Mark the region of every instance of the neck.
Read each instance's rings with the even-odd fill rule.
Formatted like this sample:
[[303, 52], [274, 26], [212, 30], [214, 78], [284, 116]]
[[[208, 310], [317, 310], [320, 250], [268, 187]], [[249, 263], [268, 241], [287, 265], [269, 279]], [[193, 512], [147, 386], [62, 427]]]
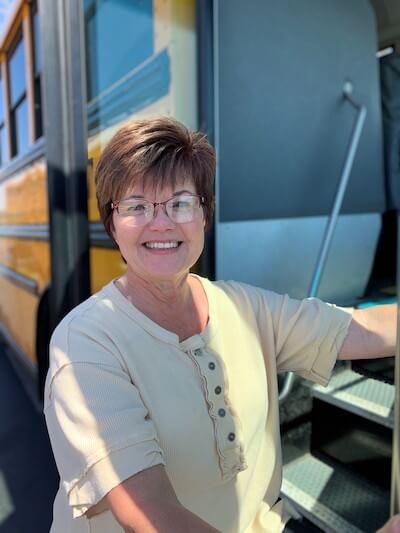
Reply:
[[163, 280], [148, 280], [133, 272], [128, 268], [127, 272], [118, 280], [120, 287], [124, 293], [132, 302], [135, 305], [141, 302], [147, 302], [151, 305], [164, 305], [171, 306], [177, 303], [181, 304], [186, 303], [190, 296], [189, 272], [182, 274], [173, 279]]
[[174, 280], [164, 280], [155, 282], [143, 279], [129, 271], [117, 281], [117, 287], [134, 306], [151, 319], [166, 329], [175, 332], [182, 340], [205, 329], [208, 319], [208, 301], [201, 284], [198, 280], [187, 273]]

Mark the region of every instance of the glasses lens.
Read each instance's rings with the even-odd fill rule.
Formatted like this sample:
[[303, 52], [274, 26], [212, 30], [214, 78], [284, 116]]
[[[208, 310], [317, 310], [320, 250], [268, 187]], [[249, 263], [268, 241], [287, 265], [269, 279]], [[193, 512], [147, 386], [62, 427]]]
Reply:
[[138, 225], [146, 223], [153, 218], [154, 207], [152, 203], [145, 201], [147, 200], [132, 199], [120, 201], [118, 208], [118, 212], [120, 216], [129, 218], [129, 221], [133, 224]]
[[171, 199], [166, 203], [166, 207], [167, 213], [171, 220], [177, 223], [181, 223], [190, 222], [194, 219], [195, 214], [199, 206], [199, 198], [195, 196], [187, 195], [182, 195]]

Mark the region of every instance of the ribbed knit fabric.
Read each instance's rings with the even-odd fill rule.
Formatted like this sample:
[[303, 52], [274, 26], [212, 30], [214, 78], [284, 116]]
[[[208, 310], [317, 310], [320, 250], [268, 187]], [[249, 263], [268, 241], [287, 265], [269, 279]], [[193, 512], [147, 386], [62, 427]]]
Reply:
[[[104, 509], [104, 496], [123, 480], [151, 466], [163, 464], [180, 501], [183, 505], [220, 531], [228, 533], [281, 532], [287, 517], [282, 502], [278, 502], [281, 480], [281, 462], [278, 407], [277, 372], [291, 370], [318, 383], [326, 385], [351, 320], [349, 312], [314, 299], [299, 301], [236, 282], [211, 282], [199, 277], [209, 301], [209, 321], [205, 331], [181, 342], [175, 334], [162, 328], [139, 311], [123, 296], [112, 282], [71, 312], [55, 330], [51, 343], [50, 367], [45, 389], [45, 415], [61, 482], [54, 508], [53, 533], [87, 532], [104, 533], [123, 532], [111, 512]], [[89, 519], [85, 513], [90, 509], [99, 513]]]

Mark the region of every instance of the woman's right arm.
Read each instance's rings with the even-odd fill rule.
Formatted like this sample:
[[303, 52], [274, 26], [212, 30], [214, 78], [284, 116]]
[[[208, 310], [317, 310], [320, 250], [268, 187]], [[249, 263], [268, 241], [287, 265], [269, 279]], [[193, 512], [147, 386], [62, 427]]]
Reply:
[[114, 515], [126, 533], [188, 533], [218, 533], [218, 531], [181, 505], [169, 480], [163, 465], [157, 465], [136, 474], [121, 483], [110, 491], [105, 498]]

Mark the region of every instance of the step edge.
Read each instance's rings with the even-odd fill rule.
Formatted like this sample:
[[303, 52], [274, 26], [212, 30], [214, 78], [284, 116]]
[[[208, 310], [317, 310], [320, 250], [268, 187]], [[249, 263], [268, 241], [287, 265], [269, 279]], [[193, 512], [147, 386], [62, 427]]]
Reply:
[[[304, 512], [304, 516], [318, 527], [322, 529], [325, 533], [337, 533], [337, 531], [346, 531], [346, 533], [364, 533], [363, 531], [346, 520], [331, 509], [322, 504], [312, 496], [311, 496], [291, 482], [283, 478], [281, 492], [285, 498], [289, 499], [299, 512]], [[323, 519], [324, 515], [330, 517], [328, 521]], [[340, 526], [340, 529], [333, 527], [332, 523]], [[310, 502], [313, 506], [305, 504], [300, 502]], [[302, 499], [299, 501], [298, 495]]]
[[[392, 412], [389, 417], [367, 408], [365, 405], [351, 401], [352, 397], [358, 399], [359, 397], [353, 395], [341, 393], [341, 397], [331, 391], [323, 391], [319, 389], [313, 389], [313, 397], [336, 406], [384, 426], [390, 429], [394, 429], [394, 417]], [[381, 405], [379, 404], [374, 404], [370, 402], [371, 405]]]

